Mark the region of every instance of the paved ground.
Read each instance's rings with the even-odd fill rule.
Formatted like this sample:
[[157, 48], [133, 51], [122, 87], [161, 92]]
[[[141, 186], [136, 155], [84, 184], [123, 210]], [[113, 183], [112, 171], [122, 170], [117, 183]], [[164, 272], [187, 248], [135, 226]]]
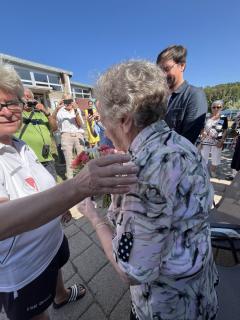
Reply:
[[[57, 311], [50, 308], [49, 310], [52, 320], [103, 320], [107, 319], [112, 320], [124, 320], [129, 319], [130, 305], [130, 300], [127, 286], [123, 284], [106, 259], [95, 233], [86, 219], [73, 210], [74, 218], [65, 228], [65, 233], [69, 240], [71, 255], [70, 260], [63, 269], [64, 278], [66, 285], [70, 285], [74, 283], [84, 283], [87, 288], [87, 294], [81, 301], [68, 305]], [[226, 186], [231, 183], [225, 180], [226, 176], [230, 173], [230, 166], [229, 166], [231, 155], [228, 151], [224, 151], [223, 159], [221, 167], [219, 171], [221, 179], [212, 179], [216, 193], [216, 202], [219, 201], [226, 188]], [[4, 313], [0, 314], [0, 320], [6, 320]], [[238, 203], [238, 211], [240, 214], [240, 203]]]

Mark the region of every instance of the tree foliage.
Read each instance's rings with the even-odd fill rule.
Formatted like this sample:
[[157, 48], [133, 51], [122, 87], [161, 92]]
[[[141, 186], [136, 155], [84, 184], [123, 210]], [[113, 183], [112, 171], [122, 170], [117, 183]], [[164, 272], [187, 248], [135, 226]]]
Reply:
[[231, 83], [221, 84], [214, 86], [208, 86], [204, 88], [204, 90], [206, 94], [208, 102], [208, 104], [210, 107], [212, 103], [215, 99], [216, 100], [222, 99], [224, 102], [224, 107], [227, 108], [235, 108], [233, 109], [239, 108], [240, 110], [240, 82], [234, 82], [236, 83]]

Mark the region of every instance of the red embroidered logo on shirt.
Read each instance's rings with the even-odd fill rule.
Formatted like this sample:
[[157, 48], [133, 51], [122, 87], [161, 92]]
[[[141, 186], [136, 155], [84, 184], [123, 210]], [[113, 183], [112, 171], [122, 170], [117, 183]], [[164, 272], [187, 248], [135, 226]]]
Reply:
[[35, 190], [38, 191], [38, 188], [35, 181], [32, 177], [29, 177], [25, 179], [25, 182], [31, 187]]

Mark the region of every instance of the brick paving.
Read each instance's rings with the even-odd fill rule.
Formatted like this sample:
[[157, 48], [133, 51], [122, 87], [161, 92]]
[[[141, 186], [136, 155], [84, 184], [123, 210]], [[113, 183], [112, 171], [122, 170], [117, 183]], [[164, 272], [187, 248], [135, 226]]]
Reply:
[[[63, 271], [64, 280], [67, 286], [76, 283], [82, 283], [87, 287], [87, 292], [84, 298], [78, 302], [69, 304], [58, 310], [54, 310], [50, 306], [49, 311], [52, 320], [108, 320], [124, 320], [129, 319], [130, 307], [130, 297], [128, 288], [120, 279], [107, 260], [97, 238], [96, 234], [84, 216], [83, 218], [74, 208], [72, 211], [75, 218], [64, 227], [65, 233], [69, 240], [71, 256], [69, 262], [64, 266]], [[216, 196], [221, 197], [230, 183], [224, 179], [229, 173], [230, 166], [229, 166], [231, 154], [227, 151], [223, 155], [222, 164], [220, 169], [221, 175], [220, 179], [212, 179], [215, 190]], [[230, 200], [221, 204], [222, 208], [228, 210], [234, 210], [240, 213], [240, 202], [229, 197]], [[3, 312], [0, 315], [0, 320], [7, 320]], [[104, 210], [101, 210], [101, 214], [104, 214]]]

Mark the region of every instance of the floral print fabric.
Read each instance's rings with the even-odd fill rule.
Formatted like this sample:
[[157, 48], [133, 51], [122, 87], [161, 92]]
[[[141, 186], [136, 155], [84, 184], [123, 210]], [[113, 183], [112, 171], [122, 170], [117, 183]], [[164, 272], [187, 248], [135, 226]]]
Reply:
[[[209, 180], [206, 165], [197, 149], [187, 140], [168, 128], [164, 121], [158, 121], [141, 131], [134, 140], [129, 150], [132, 156], [132, 160], [139, 166], [139, 183], [127, 194], [123, 196], [114, 196], [108, 215], [109, 219], [115, 227], [115, 234], [113, 240], [113, 252], [118, 265], [129, 276], [133, 310], [138, 319], [145, 320], [157, 319], [194, 320], [213, 319], [217, 311], [217, 299], [214, 287], [217, 281], [217, 273], [212, 257], [210, 241], [210, 230], [207, 220], [213, 197], [213, 190]], [[132, 240], [130, 246], [126, 239]]]

